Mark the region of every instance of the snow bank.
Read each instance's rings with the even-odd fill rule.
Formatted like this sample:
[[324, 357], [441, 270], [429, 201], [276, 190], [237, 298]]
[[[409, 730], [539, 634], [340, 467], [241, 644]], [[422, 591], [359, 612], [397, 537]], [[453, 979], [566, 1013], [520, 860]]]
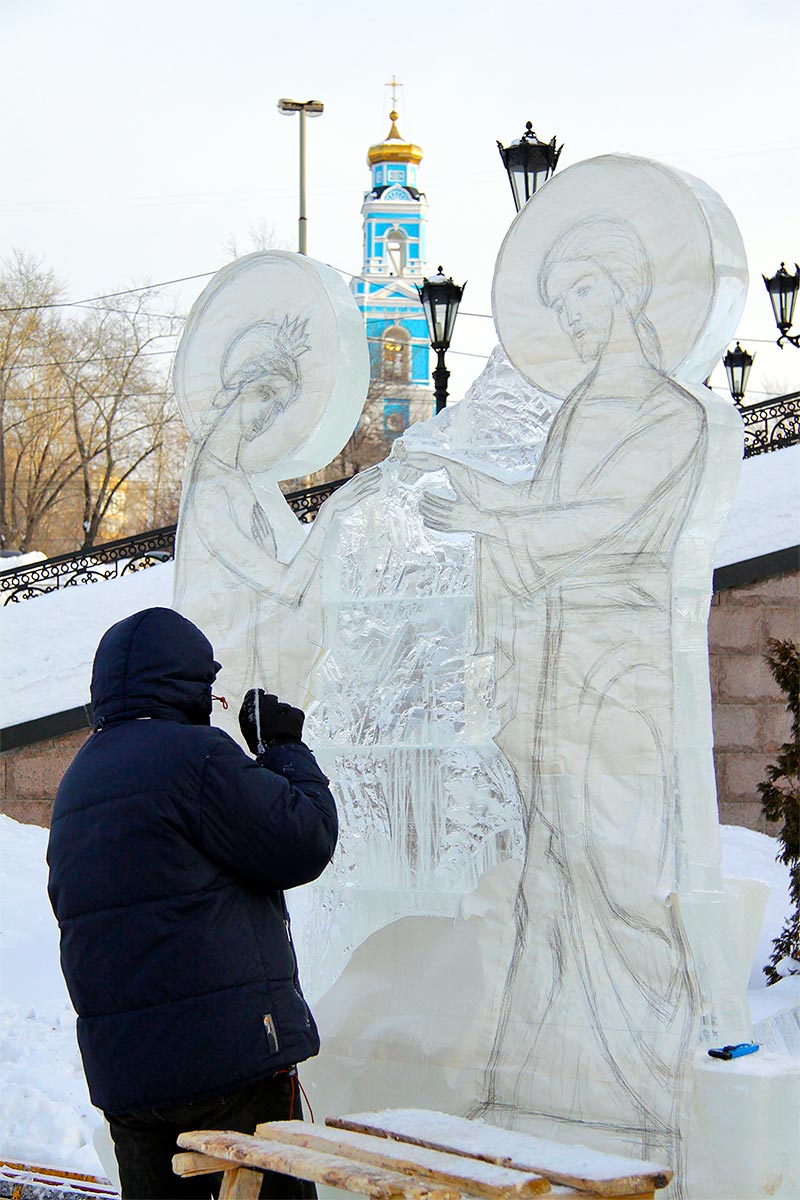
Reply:
[[800, 541], [800, 444], [744, 459], [737, 489], [727, 522], [720, 539], [715, 566], [721, 567], [798, 545]]
[[169, 562], [111, 580], [75, 586], [0, 608], [0, 660], [6, 685], [0, 692], [0, 728], [88, 704], [92, 662], [100, 636], [114, 623], [139, 610], [153, 606], [171, 606], [173, 565]]
[[772, 953], [772, 942], [782, 928], [786, 914], [791, 910], [788, 888], [789, 882], [788, 868], [775, 859], [779, 846], [777, 840], [766, 835], [737, 826], [722, 825], [721, 830], [723, 873], [726, 878], [739, 879], [754, 879], [767, 884], [770, 890], [762, 928], [754, 956], [749, 985], [750, 989], [763, 989], [767, 984], [762, 970]]
[[93, 1129], [103, 1122], [91, 1105], [76, 1045], [75, 1018], [60, 971], [58, 956], [58, 931], [46, 892], [46, 862], [47, 831], [0, 815], [0, 1159], [100, 1175], [104, 1174], [92, 1143]]
[[[58, 932], [46, 892], [47, 871], [45, 859], [48, 831], [0, 816], [0, 1158], [101, 1175], [105, 1172], [93, 1147], [93, 1133], [103, 1122], [90, 1103], [76, 1044], [74, 1017], [58, 964]], [[777, 845], [774, 839], [737, 827], [723, 827], [723, 866], [726, 875], [764, 879], [772, 890], [751, 980], [761, 990], [765, 982], [760, 969], [788, 910], [788, 870], [774, 861]], [[755, 1015], [762, 1016], [770, 1010], [769, 993], [753, 993]]]

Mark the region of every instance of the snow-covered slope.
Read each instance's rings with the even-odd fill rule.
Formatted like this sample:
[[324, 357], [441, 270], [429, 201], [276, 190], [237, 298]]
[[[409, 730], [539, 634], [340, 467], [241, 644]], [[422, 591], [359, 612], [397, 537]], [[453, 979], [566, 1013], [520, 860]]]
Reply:
[[3, 683], [0, 693], [0, 729], [88, 703], [92, 661], [100, 637], [112, 624], [137, 611], [152, 606], [171, 606], [173, 563], [165, 563], [112, 580], [72, 587], [0, 608], [0, 667]]
[[716, 558], [718, 568], [800, 544], [800, 444], [744, 459], [736, 493], [726, 525], [721, 536]]

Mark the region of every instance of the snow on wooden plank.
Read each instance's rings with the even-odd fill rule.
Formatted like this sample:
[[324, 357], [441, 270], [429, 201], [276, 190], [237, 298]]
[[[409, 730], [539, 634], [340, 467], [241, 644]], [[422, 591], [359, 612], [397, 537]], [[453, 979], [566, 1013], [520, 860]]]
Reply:
[[666, 1187], [674, 1174], [669, 1168], [601, 1152], [581, 1145], [560, 1143], [490, 1125], [480, 1120], [473, 1120], [422, 1109], [398, 1109], [352, 1114], [338, 1118], [326, 1118], [326, 1125], [373, 1134], [474, 1158], [541, 1175], [551, 1181], [605, 1196], [629, 1196]]
[[538, 1174], [526, 1173], [476, 1159], [469, 1161], [463, 1157], [377, 1136], [296, 1121], [262, 1123], [257, 1127], [255, 1135], [334, 1154], [454, 1186], [459, 1191], [490, 1200], [530, 1197], [551, 1191], [548, 1181]]
[[383, 1200], [461, 1200], [459, 1191], [444, 1186], [420, 1182], [400, 1173], [356, 1162], [336, 1155], [322, 1153], [299, 1146], [281, 1145], [269, 1140], [239, 1133], [204, 1130], [184, 1133], [177, 1138], [179, 1146], [246, 1167], [270, 1170]]

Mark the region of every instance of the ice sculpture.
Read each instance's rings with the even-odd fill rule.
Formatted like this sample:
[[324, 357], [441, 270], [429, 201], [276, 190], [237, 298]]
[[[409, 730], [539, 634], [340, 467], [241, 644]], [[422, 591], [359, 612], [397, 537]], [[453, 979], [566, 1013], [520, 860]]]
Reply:
[[415, 913], [455, 916], [461, 901], [485, 871], [522, 852], [522, 824], [519, 794], [509, 762], [493, 740], [499, 717], [486, 698], [492, 687], [491, 629], [476, 626], [474, 536], [470, 532], [442, 535], [424, 525], [419, 504], [428, 485], [409, 464], [409, 455], [426, 449], [511, 482], [531, 477], [557, 402], [524, 380], [498, 347], [462, 402], [429, 421], [409, 428], [380, 469], [381, 489], [328, 529], [321, 588], [326, 648], [314, 670], [307, 724], [308, 736], [333, 781], [340, 810], [341, 839], [334, 862], [314, 894], [312, 918], [300, 922], [306, 988], [316, 996], [335, 979], [351, 952], [366, 936], [393, 919]]
[[[426, 526], [446, 538], [473, 537], [476, 658], [492, 659], [483, 701], [522, 801], [524, 853], [521, 869], [500, 863], [485, 876], [454, 922], [411, 917], [370, 935], [319, 1006], [330, 1058], [314, 1070], [319, 1087], [336, 1108], [420, 1102], [419, 1086], [442, 1107], [524, 1127], [541, 1119], [567, 1130], [602, 1130], [639, 1153], [663, 1155], [681, 1172], [693, 1050], [701, 1038], [747, 1035], [747, 1015], [722, 954], [729, 912], [721, 879], [712, 757], [706, 631], [715, 541], [731, 499], [741, 460], [741, 426], [733, 409], [701, 385], [742, 313], [746, 280], [744, 253], [736, 225], [720, 199], [700, 182], [647, 160], [605, 156], [558, 174], [519, 214], [499, 254], [493, 295], [498, 331], [510, 359], [535, 385], [563, 398], [532, 479], [510, 479], [480, 463], [465, 463], [449, 448], [407, 448], [401, 465], [408, 476], [444, 470], [447, 487], [431, 489], [418, 506]], [[420, 993], [436, 979], [435, 999]]]
[[[342, 448], [360, 416], [370, 375], [364, 326], [351, 295], [335, 271], [304, 256], [274, 251], [250, 254], [216, 273], [190, 311], [175, 361], [174, 382], [181, 413], [190, 435], [177, 539], [174, 606], [209, 632], [223, 667], [216, 688], [230, 697], [231, 712], [220, 720], [238, 737], [235, 715], [244, 690], [262, 680], [296, 703], [320, 638], [313, 605], [302, 606], [315, 577], [318, 552], [327, 522], [369, 490], [369, 480], [361, 480], [327, 506], [325, 518], [311, 536], [282, 498], [278, 482], [320, 469]], [[265, 661], [258, 630], [271, 626]]]
[[[761, 1055], [737, 1070], [737, 1092], [702, 1053], [711, 1042], [743, 1040], [749, 1032], [738, 963], [730, 961], [732, 907], [721, 878], [712, 757], [706, 631], [714, 546], [734, 490], [741, 457], [741, 426], [734, 409], [702, 386], [742, 312], [746, 275], [741, 238], [723, 201], [698, 181], [647, 160], [613, 156], [578, 164], [554, 177], [519, 214], [500, 251], [493, 294], [502, 345], [461, 404], [405, 434], [385, 464], [332, 497], [309, 533], [287, 517], [274, 484], [323, 457], [323, 443], [283, 417], [313, 377], [305, 371], [321, 341], [309, 337], [305, 311], [276, 293], [268, 319], [291, 345], [290, 402], [271, 389], [266, 400], [277, 437], [247, 438], [263, 354], [248, 339], [263, 310], [216, 298], [214, 283], [195, 308], [176, 372], [195, 431], [181, 518], [177, 600], [208, 631], [237, 686], [253, 671], [308, 708], [308, 734], [339, 795], [342, 835], [335, 861], [315, 891], [291, 899], [304, 977], [323, 1034], [323, 1054], [304, 1068], [304, 1080], [322, 1113], [422, 1105], [669, 1161], [694, 1197], [751, 1196], [746, 1131], [759, 1125], [758, 1163], [779, 1162], [779, 1142], [763, 1133], [789, 1111], [790, 1069]], [[333, 353], [342, 388], [331, 386], [313, 415], [334, 453], [350, 431], [363, 392]], [[295, 451], [305, 438], [320, 451], [304, 460]], [[356, 330], [339, 309], [343, 345]], [[233, 351], [243, 333], [244, 372]]]

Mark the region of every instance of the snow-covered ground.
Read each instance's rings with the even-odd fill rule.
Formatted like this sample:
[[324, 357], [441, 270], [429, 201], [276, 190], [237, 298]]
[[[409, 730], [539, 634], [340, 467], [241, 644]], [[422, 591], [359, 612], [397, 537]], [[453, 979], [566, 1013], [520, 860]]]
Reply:
[[[94, 1148], [93, 1135], [103, 1122], [90, 1103], [77, 1049], [74, 1017], [58, 963], [58, 934], [46, 892], [46, 829], [20, 824], [0, 814], [0, 1159], [100, 1175], [106, 1174]], [[761, 970], [788, 910], [788, 871], [774, 860], [777, 843], [764, 835], [736, 827], [723, 827], [723, 861], [726, 876], [758, 878], [770, 885], [771, 897], [754, 961], [751, 981], [753, 1004], [759, 1016], [768, 1010]]]

